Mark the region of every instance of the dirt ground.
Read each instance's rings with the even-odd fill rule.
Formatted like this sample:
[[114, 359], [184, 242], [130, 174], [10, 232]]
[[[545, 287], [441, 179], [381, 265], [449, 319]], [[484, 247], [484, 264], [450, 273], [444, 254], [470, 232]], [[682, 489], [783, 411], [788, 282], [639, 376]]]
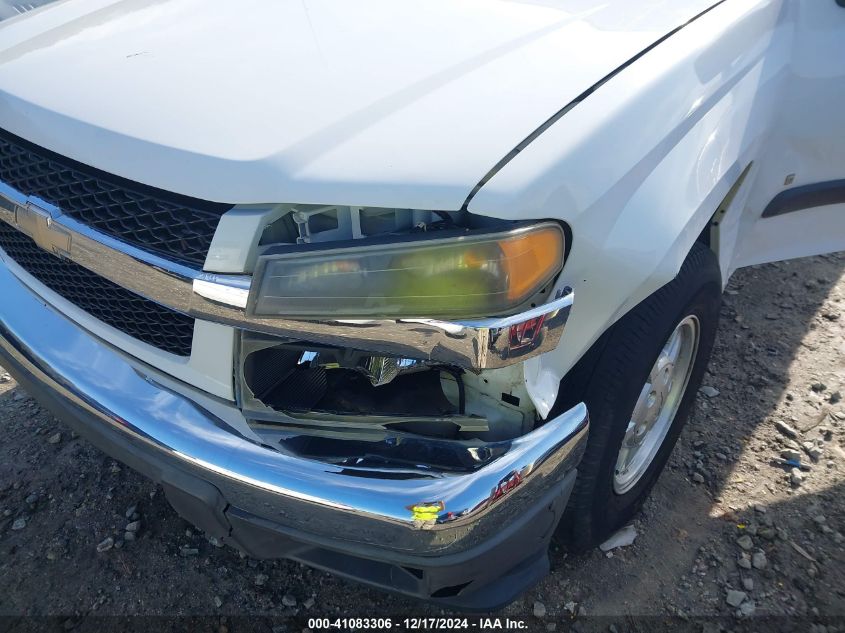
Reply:
[[[764, 616], [801, 616], [806, 632], [844, 631], [845, 615], [845, 315], [845, 253], [753, 268], [738, 272], [725, 295], [720, 332], [711, 365], [694, 412], [667, 469], [634, 527], [639, 535], [632, 546], [575, 556], [558, 547], [552, 553], [553, 573], [500, 615], [518, 617], [549, 631], [604, 616], [601, 631], [644, 630], [634, 615], [660, 616], [655, 621], [689, 621], [699, 616], [724, 616], [721, 620], [700, 620], [697, 631], [727, 629]], [[63, 615], [66, 630], [93, 614], [232, 615], [314, 616], [440, 614], [439, 609], [357, 586], [291, 562], [255, 562], [210, 541], [174, 513], [157, 487], [92, 447], [44, 411], [0, 371], [0, 615]], [[778, 462], [783, 452], [807, 466], [796, 472]], [[129, 541], [124, 534], [135, 512], [140, 523]]]

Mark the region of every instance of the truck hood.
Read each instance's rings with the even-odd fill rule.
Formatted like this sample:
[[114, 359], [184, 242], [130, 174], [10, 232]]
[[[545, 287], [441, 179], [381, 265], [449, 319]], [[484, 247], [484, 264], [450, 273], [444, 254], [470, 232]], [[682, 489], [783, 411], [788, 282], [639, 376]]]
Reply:
[[0, 22], [0, 127], [91, 166], [140, 182], [203, 199], [239, 204], [283, 202], [458, 209], [479, 180], [504, 156], [558, 110], [666, 34], [714, 4], [713, 0], [276, 0], [64, 0]]

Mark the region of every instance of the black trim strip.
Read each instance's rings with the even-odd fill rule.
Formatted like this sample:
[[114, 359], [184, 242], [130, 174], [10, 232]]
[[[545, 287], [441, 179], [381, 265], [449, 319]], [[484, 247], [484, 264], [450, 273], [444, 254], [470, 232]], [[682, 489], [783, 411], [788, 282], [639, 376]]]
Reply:
[[811, 184], [794, 188], [780, 193], [768, 204], [761, 217], [766, 218], [778, 216], [812, 208], [838, 204], [845, 204], [845, 179]]
[[489, 181], [509, 162], [539, 136], [577, 105], [617, 75], [647, 54], [659, 45], [686, 27], [728, 0], [721, 0], [666, 34], [619, 67], [614, 70], [589, 88], [553, 115], [527, 137], [490, 169], [472, 190], [462, 206], [462, 210], [468, 210], [469, 204], [480, 189]]

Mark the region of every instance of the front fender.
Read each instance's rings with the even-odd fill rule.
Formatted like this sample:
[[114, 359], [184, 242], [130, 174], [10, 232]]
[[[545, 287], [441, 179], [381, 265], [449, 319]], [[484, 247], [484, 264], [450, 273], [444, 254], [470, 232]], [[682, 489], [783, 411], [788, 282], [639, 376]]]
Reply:
[[[576, 104], [489, 179], [468, 204], [471, 212], [508, 219], [531, 217], [560, 219], [571, 226], [573, 241], [559, 286], [573, 286], [579, 298], [558, 349], [525, 364], [525, 381], [540, 415], [547, 416], [557, 397], [560, 380], [607, 328], [646, 297], [675, 277], [691, 247], [746, 166], [752, 163], [772, 122], [775, 104], [783, 88], [790, 49], [790, 34], [782, 15], [782, 0], [765, 0], [755, 3], [725, 3], [679, 31], [595, 90], [587, 99]], [[718, 252], [725, 278], [736, 236], [729, 231], [719, 240], [725, 252]], [[734, 207], [742, 207], [742, 196], [736, 196]]]

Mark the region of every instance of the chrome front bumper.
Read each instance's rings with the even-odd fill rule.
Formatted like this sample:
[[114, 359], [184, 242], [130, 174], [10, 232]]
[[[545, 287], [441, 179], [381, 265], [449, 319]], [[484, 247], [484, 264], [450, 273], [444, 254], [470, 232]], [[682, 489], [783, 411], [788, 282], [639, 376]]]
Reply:
[[[588, 425], [586, 407], [580, 405], [511, 443], [505, 455], [467, 475], [431, 472], [410, 478], [392, 478], [388, 472], [364, 472], [299, 457], [262, 446], [240, 435], [209, 409], [235, 406], [219, 401], [208, 407], [209, 397], [182, 386], [176, 389], [163, 386], [174, 382], [107, 345], [47, 305], [0, 263], [0, 363], [33, 391], [33, 395], [73, 424], [84, 426], [89, 437], [108, 435], [128, 447], [129, 463], [155, 478], [167, 480], [180, 477], [166, 474], [172, 470], [211, 485], [221, 498], [216, 501], [221, 525], [226, 526], [225, 508], [234, 508], [306, 540], [320, 540], [336, 550], [350, 545], [377, 557], [380, 551], [426, 557], [455, 555], [479, 546], [528, 516], [555, 489], [572, 479], [585, 445]], [[422, 504], [440, 504], [437, 520], [426, 520], [413, 510]]]

